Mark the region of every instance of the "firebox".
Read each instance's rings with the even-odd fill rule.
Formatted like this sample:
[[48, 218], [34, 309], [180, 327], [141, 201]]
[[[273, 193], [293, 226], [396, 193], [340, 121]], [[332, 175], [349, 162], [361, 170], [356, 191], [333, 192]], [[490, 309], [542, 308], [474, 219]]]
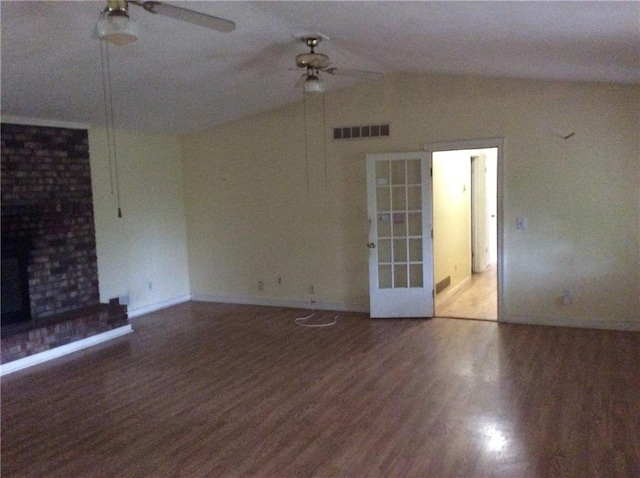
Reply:
[[29, 248], [29, 240], [3, 239], [1, 245], [1, 259], [2, 263], [1, 272], [1, 325], [6, 325], [29, 321], [31, 317], [28, 274]]

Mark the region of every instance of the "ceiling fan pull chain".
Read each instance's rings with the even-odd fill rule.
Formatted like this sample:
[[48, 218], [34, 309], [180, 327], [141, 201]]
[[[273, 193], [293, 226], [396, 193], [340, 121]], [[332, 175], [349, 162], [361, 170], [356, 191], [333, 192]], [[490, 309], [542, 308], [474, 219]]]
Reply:
[[108, 81], [106, 75], [107, 69], [105, 65], [105, 56], [104, 52], [106, 47], [106, 41], [101, 39], [100, 42], [101, 67], [102, 73], [103, 95], [105, 118], [105, 124], [107, 140], [107, 145], [108, 159], [110, 178], [110, 192], [112, 196], [114, 192], [113, 167], [112, 162], [111, 139], [110, 130], [109, 108], [107, 82]]
[[328, 188], [328, 166], [327, 155], [326, 132], [326, 117], [325, 98], [325, 94], [326, 93], [322, 92], [322, 110], [323, 124], [322, 133], [323, 137], [324, 157], [324, 166], [325, 184], [325, 188]]
[[305, 95], [303, 95], [303, 103], [304, 125], [305, 151], [305, 159], [306, 181], [306, 189], [309, 193], [309, 184], [310, 180], [309, 173], [309, 162], [308, 143], [308, 139], [307, 116], [307, 99]]
[[[120, 219], [122, 216], [119, 183], [117, 152], [114, 113], [112, 87], [110, 68], [110, 63], [109, 46], [107, 40], [101, 40], [101, 61], [103, 80], [103, 95], [105, 103], [106, 134], [109, 163], [111, 190], [112, 195], [114, 191], [113, 185], [115, 180], [115, 188], [118, 216]], [[112, 171], [112, 159], [113, 161], [113, 174]]]

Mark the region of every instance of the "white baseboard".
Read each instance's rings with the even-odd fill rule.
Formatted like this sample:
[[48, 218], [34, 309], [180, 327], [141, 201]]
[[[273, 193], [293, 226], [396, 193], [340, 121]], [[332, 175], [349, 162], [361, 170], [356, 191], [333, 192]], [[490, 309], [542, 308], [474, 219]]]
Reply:
[[193, 299], [189, 293], [184, 295], [180, 296], [163, 301], [152, 304], [134, 309], [128, 310], [127, 313], [129, 319], [138, 317], [159, 310], [186, 302]]
[[530, 316], [507, 314], [503, 314], [500, 321], [504, 323], [511, 323], [529, 325], [555, 326], [610, 330], [631, 331], [640, 331], [640, 321], [624, 321], [609, 319], [571, 318]]
[[437, 305], [441, 305], [445, 301], [468, 284], [471, 280], [472, 276], [468, 276], [460, 282], [453, 287], [444, 291], [442, 294], [436, 296], [436, 301]]
[[[311, 309], [311, 301], [272, 298], [266, 298], [247, 296], [220, 296], [208, 294], [191, 294], [191, 300], [205, 302], [213, 302], [246, 305], [253, 305], [290, 308], [303, 309]], [[342, 304], [329, 302], [315, 301], [314, 308], [318, 310], [326, 310], [346, 312], [350, 312], [369, 313], [369, 305], [359, 304]]]
[[42, 352], [0, 365], [0, 377], [28, 367], [32, 366], [75, 352], [133, 332], [131, 325], [126, 325], [121, 327], [64, 345]]

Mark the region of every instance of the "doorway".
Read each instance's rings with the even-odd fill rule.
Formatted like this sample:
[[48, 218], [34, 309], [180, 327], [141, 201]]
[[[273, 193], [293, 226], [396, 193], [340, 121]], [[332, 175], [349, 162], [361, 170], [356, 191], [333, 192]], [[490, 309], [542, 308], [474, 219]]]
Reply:
[[428, 145], [427, 149], [431, 152], [433, 200], [433, 244], [435, 316], [489, 320], [499, 320], [500, 270], [499, 229], [500, 225], [499, 208], [499, 172], [502, 140], [487, 140]]

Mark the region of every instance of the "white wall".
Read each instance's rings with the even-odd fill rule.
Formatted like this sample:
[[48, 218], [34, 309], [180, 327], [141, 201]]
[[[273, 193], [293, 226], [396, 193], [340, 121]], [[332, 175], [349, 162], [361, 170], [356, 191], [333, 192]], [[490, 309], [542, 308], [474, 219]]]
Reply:
[[89, 130], [89, 137], [100, 295], [101, 303], [122, 295], [129, 295], [129, 315], [134, 316], [173, 303], [189, 299], [189, 286], [181, 147], [177, 137], [117, 131], [118, 173], [123, 217], [118, 218], [116, 194], [111, 192], [108, 154], [105, 129], [93, 128]]
[[[639, 127], [640, 87], [612, 85], [404, 74], [326, 94], [328, 188], [324, 187], [324, 160], [319, 102], [308, 104], [311, 151], [307, 191], [302, 110], [301, 103], [183, 137], [191, 292], [199, 297], [261, 302], [309, 299], [308, 284], [315, 283], [318, 300], [353, 308], [368, 307], [365, 153], [421, 150], [425, 142], [504, 137], [504, 298], [503, 318], [514, 321], [629, 328], [640, 325], [640, 203], [638, 193], [640, 181]], [[329, 139], [331, 126], [371, 124], [390, 121], [391, 138], [340, 142]], [[526, 216], [530, 227], [524, 232], [515, 228], [515, 216]], [[566, 288], [572, 292], [573, 305], [562, 305], [557, 301]], [[257, 291], [258, 280], [265, 282], [265, 291]], [[481, 120], [469, 111], [484, 111]], [[575, 131], [570, 140], [559, 137]]]
[[471, 163], [469, 151], [445, 151], [434, 153], [432, 158], [433, 176], [433, 214], [434, 222], [433, 226], [434, 234], [433, 242], [434, 264], [434, 285], [447, 277], [451, 276], [451, 285], [438, 296], [454, 290], [462, 284], [470, 279], [472, 267], [471, 242]]

